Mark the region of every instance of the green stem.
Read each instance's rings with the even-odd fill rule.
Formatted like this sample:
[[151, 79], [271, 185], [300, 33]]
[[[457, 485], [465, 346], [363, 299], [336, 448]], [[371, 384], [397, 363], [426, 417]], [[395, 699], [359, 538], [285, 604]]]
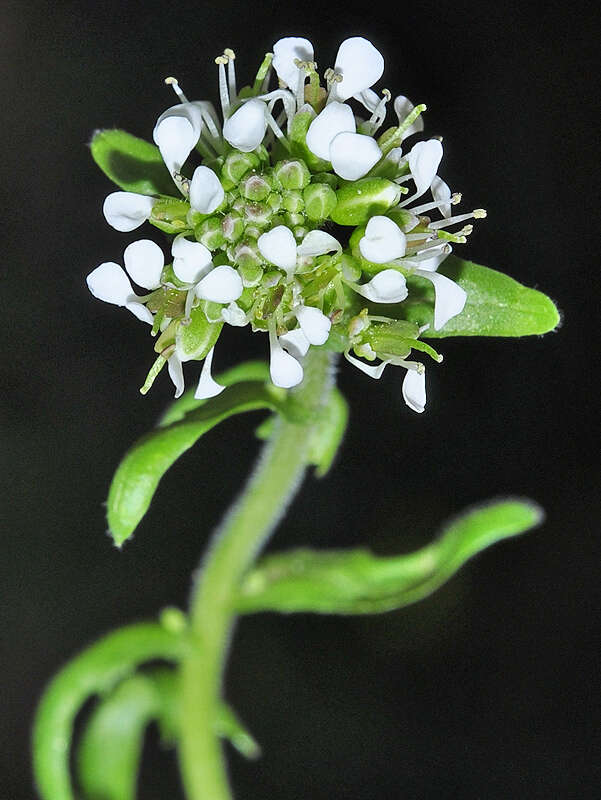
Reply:
[[213, 725], [217, 714], [226, 655], [236, 614], [235, 605], [239, 583], [278, 522], [299, 486], [310, 457], [310, 438], [317, 414], [331, 391], [330, 353], [312, 349], [305, 360], [305, 376], [302, 384], [292, 392], [292, 399], [300, 421], [277, 420], [272, 437], [266, 445], [256, 468], [245, 489], [225, 518], [215, 535], [202, 569], [196, 580], [191, 599], [190, 621], [194, 642], [189, 654], [181, 663], [182, 697], [181, 736], [179, 754], [184, 784], [189, 800], [231, 800], [224, 757]]

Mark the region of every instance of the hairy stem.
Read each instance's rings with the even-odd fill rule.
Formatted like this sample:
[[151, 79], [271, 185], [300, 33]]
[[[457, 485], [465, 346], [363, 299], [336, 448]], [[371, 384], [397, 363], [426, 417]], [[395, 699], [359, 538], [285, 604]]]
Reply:
[[309, 459], [310, 438], [317, 414], [331, 391], [331, 354], [311, 349], [305, 361], [305, 377], [302, 384], [293, 391], [293, 402], [298, 411], [298, 421], [277, 420], [274, 432], [261, 454], [256, 468], [247, 485], [216, 532], [203, 565], [195, 581], [191, 600], [190, 621], [194, 643], [181, 665], [182, 693], [181, 739], [179, 752], [183, 781], [189, 800], [231, 800], [224, 757], [214, 727], [221, 690], [222, 678], [231, 631], [236, 618], [235, 603], [239, 583], [278, 522], [299, 486]]

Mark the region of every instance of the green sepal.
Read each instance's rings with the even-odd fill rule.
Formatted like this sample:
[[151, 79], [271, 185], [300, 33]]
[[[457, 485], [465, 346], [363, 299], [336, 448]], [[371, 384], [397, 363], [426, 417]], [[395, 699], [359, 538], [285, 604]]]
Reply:
[[252, 760], [259, 758], [261, 754], [261, 748], [254, 738], [242, 724], [232, 708], [223, 703], [218, 706], [217, 716], [215, 723], [215, 732], [222, 738], [227, 739], [234, 748], [242, 755], [246, 758]]
[[155, 623], [143, 623], [125, 627], [107, 635], [86, 649], [67, 664], [50, 682], [38, 706], [33, 731], [33, 764], [37, 787], [42, 800], [74, 800], [69, 764], [69, 751], [76, 715], [90, 697], [107, 694], [121, 681], [133, 674], [139, 665], [155, 659], [178, 662], [187, 649], [186, 641], [182, 636], [176, 635]]
[[310, 461], [316, 468], [316, 477], [324, 477], [330, 469], [345, 433], [347, 425], [349, 413], [348, 405], [344, 396], [335, 388], [331, 393], [327, 403], [320, 413], [313, 432], [310, 445]]
[[525, 287], [510, 277], [497, 271], [450, 255], [439, 267], [438, 272], [450, 278], [461, 286], [467, 293], [466, 305], [461, 313], [448, 321], [442, 330], [434, 331], [433, 324], [434, 290], [430, 281], [414, 276], [408, 276], [409, 298], [397, 306], [378, 307], [377, 313], [389, 316], [402, 316], [421, 325], [431, 326], [421, 336], [429, 338], [443, 338], [453, 336], [483, 336], [514, 337], [541, 334], [554, 330], [560, 322], [560, 315], [552, 300], [540, 291]]
[[328, 551], [297, 550], [265, 557], [247, 576], [242, 585], [237, 606], [241, 613], [264, 611], [357, 614], [382, 612], [399, 608], [426, 597], [452, 576], [468, 559], [495, 542], [524, 532], [539, 524], [543, 518], [542, 510], [529, 500], [508, 499], [469, 509], [448, 525], [439, 538], [429, 545], [413, 553], [394, 557], [378, 557], [366, 550]]
[[191, 232], [191, 226], [188, 221], [188, 215], [190, 211], [190, 205], [186, 201], [170, 197], [162, 197], [154, 204], [149, 221], [152, 225], [164, 232], [170, 234], [177, 234]]
[[112, 480], [107, 501], [107, 516], [110, 532], [117, 546], [121, 546], [131, 535], [146, 512], [162, 477], [169, 467], [205, 433], [232, 415], [259, 409], [284, 410], [279, 394], [260, 382], [248, 381], [230, 387], [198, 408], [190, 411], [179, 421], [167, 426], [159, 427], [137, 441], [124, 456]]
[[93, 135], [90, 146], [93, 159], [103, 172], [118, 186], [125, 191], [148, 195], [170, 195], [176, 186], [164, 163], [158, 148], [151, 143], [118, 129], [97, 130]]
[[200, 360], [204, 358], [217, 341], [223, 326], [223, 322], [210, 322], [200, 306], [191, 310], [189, 324], [179, 324], [176, 334], [176, 346], [178, 354], [182, 360]]
[[335, 223], [347, 226], [352, 226], [365, 224], [371, 216], [384, 214], [394, 205], [398, 202], [401, 193], [397, 184], [384, 178], [364, 178], [343, 186], [336, 192], [337, 204], [330, 217]]

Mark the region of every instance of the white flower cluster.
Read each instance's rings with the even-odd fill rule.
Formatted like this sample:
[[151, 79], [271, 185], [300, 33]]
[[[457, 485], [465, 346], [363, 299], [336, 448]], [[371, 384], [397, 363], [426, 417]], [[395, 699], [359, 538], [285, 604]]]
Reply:
[[[234, 52], [227, 49], [217, 58], [222, 121], [210, 101], [188, 101], [175, 79], [167, 79], [181, 101], [160, 114], [152, 135], [177, 190], [189, 207], [187, 228], [171, 241], [171, 264], [166, 266], [162, 248], [148, 239], [137, 240], [124, 250], [125, 271], [115, 262], [102, 263], [87, 278], [92, 295], [125, 308], [153, 326], [153, 334], [167, 330], [174, 320], [181, 326], [189, 325], [191, 313], [203, 303], [219, 304], [218, 316], [208, 321], [269, 332], [271, 376], [275, 385], [289, 388], [303, 379], [302, 359], [310, 346], [324, 345], [345, 309], [345, 288], [373, 303], [400, 303], [408, 297], [406, 276], [415, 274], [431, 282], [435, 291], [434, 329], [439, 330], [465, 307], [465, 291], [437, 270], [455, 242], [464, 242], [471, 226], [449, 233], [447, 227], [486, 215], [483, 209], [453, 217], [450, 207], [461, 200], [437, 174], [444, 149], [437, 138], [417, 142], [404, 154], [403, 140], [423, 130], [422, 110], [400, 95], [392, 103], [398, 124], [377, 138], [392, 98], [387, 89], [379, 95], [371, 88], [384, 74], [384, 58], [368, 40], [356, 36], [341, 43], [333, 68], [324, 72], [325, 87], [321, 87], [312, 44], [304, 38], [290, 37], [279, 40], [261, 66], [253, 88], [237, 92]], [[320, 227], [326, 224], [338, 198], [333, 189], [373, 177], [390, 185], [390, 206], [367, 220], [353, 252]], [[402, 392], [409, 407], [422, 412], [425, 404], [424, 366], [389, 353], [374, 351], [362, 337], [369, 324], [387, 324], [394, 320], [364, 314], [346, 322], [346, 359], [376, 379], [390, 362], [407, 368]], [[151, 219], [162, 199], [120, 190], [107, 196], [103, 209], [106, 220], [118, 231], [129, 232]], [[174, 345], [163, 351], [178, 397], [184, 389], [182, 361], [187, 360], [175, 334]], [[211, 397], [223, 389], [210, 376], [213, 348], [207, 351], [195, 397]], [[184, 300], [158, 319], [149, 300], [156, 291], [174, 291]], [[323, 256], [336, 266], [335, 275], [317, 293], [305, 291], [307, 276], [319, 275]], [[291, 146], [296, 123], [308, 117], [304, 138], [310, 169]], [[279, 307], [271, 316], [264, 314], [265, 293], [279, 288]], [[182, 170], [195, 149], [204, 160], [187, 179]], [[232, 181], [231, 174], [232, 154], [249, 167]], [[361, 283], [363, 261], [370, 263], [372, 278]], [[135, 294], [129, 279], [152, 294], [142, 297]], [[382, 359], [377, 367], [351, 356], [350, 350], [369, 360]], [[350, 105], [351, 99], [368, 112], [362, 119]], [[279, 88], [268, 90], [272, 71], [278, 76]], [[204, 238], [208, 221], [215, 220], [211, 238]], [[326, 210], [309, 213], [311, 199]], [[426, 214], [437, 210], [442, 219], [433, 222]], [[337, 302], [326, 301], [333, 286]], [[428, 190], [433, 199], [417, 203]], [[255, 272], [244, 271], [249, 260]], [[272, 153], [290, 155], [289, 161]]]

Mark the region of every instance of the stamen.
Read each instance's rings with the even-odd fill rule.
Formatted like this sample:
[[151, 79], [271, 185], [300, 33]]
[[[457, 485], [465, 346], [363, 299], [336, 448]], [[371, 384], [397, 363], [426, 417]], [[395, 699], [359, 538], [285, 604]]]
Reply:
[[219, 74], [219, 89], [221, 106], [224, 120], [226, 120], [229, 115], [230, 103], [226, 79], [225, 64], [229, 63], [229, 59], [226, 55], [222, 55], [215, 58], [215, 62], [218, 66]]
[[236, 57], [234, 51], [230, 48], [225, 48], [224, 52], [224, 56], [228, 58], [228, 85], [231, 104], [235, 102], [237, 95], [235, 68], [234, 62]]
[[425, 212], [451, 204], [454, 205], [460, 201], [461, 197], [461, 193], [456, 193], [448, 200], [441, 200], [428, 203], [412, 208], [411, 212], [417, 215], [423, 214]]
[[171, 86], [174, 91], [182, 103], [186, 103], [189, 102], [186, 96], [183, 92], [179, 85], [178, 80], [174, 77], [171, 76], [164, 79], [164, 83]]
[[391, 100], [391, 92], [387, 89], [383, 89], [382, 92], [383, 96], [378, 103], [372, 114], [372, 115], [367, 124], [370, 128], [370, 134], [373, 136], [381, 126], [385, 119], [386, 115], [386, 104]]
[[483, 218], [487, 216], [487, 212], [483, 209], [476, 209], [470, 213], [449, 217], [449, 218], [431, 223], [430, 228], [434, 230], [442, 228], [474, 218], [477, 219]]
[[286, 149], [290, 151], [290, 145], [286, 137], [280, 128], [270, 111], [268, 110], [266, 115], [266, 119], [269, 126], [275, 135]]

